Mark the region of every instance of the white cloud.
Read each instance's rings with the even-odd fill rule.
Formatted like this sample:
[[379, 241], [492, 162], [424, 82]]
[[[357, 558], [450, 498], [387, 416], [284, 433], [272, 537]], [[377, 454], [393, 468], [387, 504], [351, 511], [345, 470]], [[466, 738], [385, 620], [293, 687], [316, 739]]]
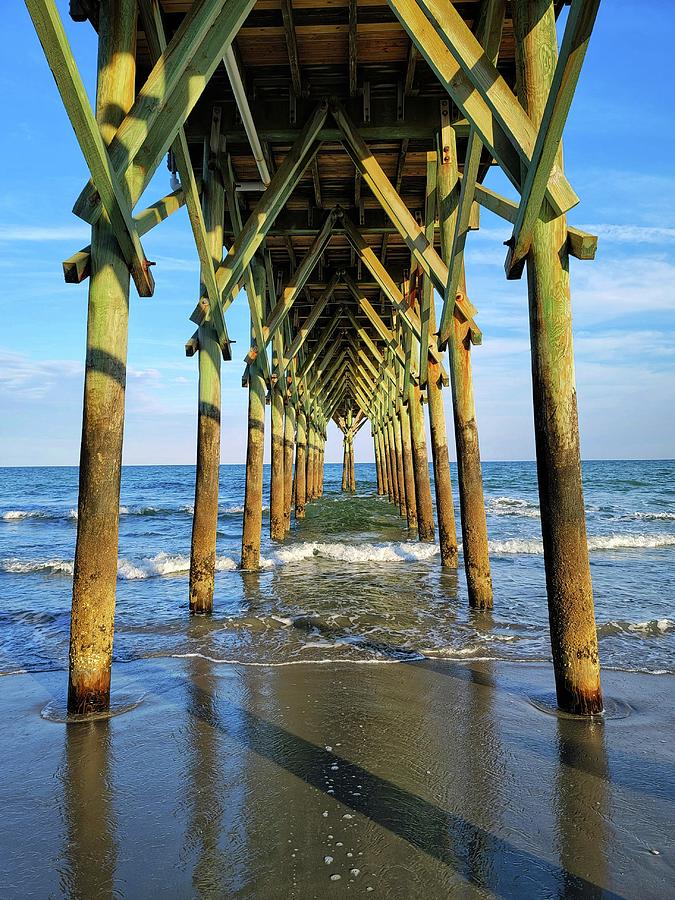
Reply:
[[580, 227], [584, 230], [596, 235], [603, 240], [620, 243], [641, 244], [658, 244], [675, 243], [675, 227], [649, 226], [630, 224], [585, 224]]
[[78, 241], [87, 242], [90, 238], [91, 230], [88, 226], [75, 224], [71, 225], [50, 227], [16, 224], [0, 224], [0, 242], [33, 242], [56, 241]]

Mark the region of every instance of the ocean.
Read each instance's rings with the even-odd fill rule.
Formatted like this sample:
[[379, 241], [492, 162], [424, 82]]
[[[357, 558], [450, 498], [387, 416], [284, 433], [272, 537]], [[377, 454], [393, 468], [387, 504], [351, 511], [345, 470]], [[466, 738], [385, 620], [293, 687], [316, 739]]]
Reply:
[[[190, 466], [124, 467], [122, 483], [118, 590], [114, 655], [116, 663], [155, 657], [198, 658], [256, 666], [343, 661], [368, 664], [425, 658], [542, 661], [550, 659], [546, 599], [535, 469], [533, 462], [494, 462], [483, 464], [494, 595], [492, 614], [469, 610], [463, 570], [442, 570], [436, 546], [419, 543], [387, 499], [377, 496], [374, 464], [356, 464], [357, 495], [341, 494], [341, 464], [327, 464], [323, 499], [308, 505], [306, 517], [281, 545], [269, 542], [268, 496], [265, 500], [261, 573], [238, 572], [243, 508], [244, 466], [222, 466], [214, 616], [190, 620], [188, 613], [188, 577], [194, 471]], [[664, 674], [675, 672], [675, 461], [588, 461], [583, 467], [589, 541], [602, 666], [614, 669]], [[0, 468], [0, 675], [61, 670], [67, 667], [72, 564], [76, 534], [77, 468]]]

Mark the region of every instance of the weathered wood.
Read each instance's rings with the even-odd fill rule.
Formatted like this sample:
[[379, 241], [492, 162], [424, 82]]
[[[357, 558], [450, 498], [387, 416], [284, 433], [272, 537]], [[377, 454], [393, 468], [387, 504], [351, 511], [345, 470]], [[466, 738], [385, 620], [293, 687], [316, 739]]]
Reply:
[[[421, 334], [421, 325], [417, 314], [411, 310], [393, 280], [355, 226], [345, 214], [342, 219], [346, 234], [362, 261], [371, 272], [407, 327], [409, 327], [419, 341]], [[440, 355], [433, 344], [429, 344], [429, 352], [435, 360], [442, 366]], [[347, 283], [347, 277], [343, 275], [343, 280]]]
[[547, 100], [542, 113], [531, 161], [524, 182], [517, 216], [505, 266], [507, 278], [520, 277], [527, 253], [530, 248], [551, 173], [556, 165], [562, 170], [559, 149], [564, 127], [574, 94], [597, 13], [600, 0], [573, 0], [567, 20], [559, 58], [551, 82]]
[[[465, 325], [453, 317], [451, 321], [452, 330], [448, 342], [453, 404], [453, 410], [462, 532], [462, 550], [467, 583], [469, 606], [476, 608], [490, 608], [492, 604], [492, 591], [480, 453], [473, 392], [470, 340]], [[451, 138], [441, 159], [438, 170], [438, 193], [441, 234], [441, 251], [446, 259], [451, 251], [457, 208], [450, 198], [457, 195], [458, 168], [455, 142]], [[458, 290], [466, 294], [463, 270]]]
[[304, 407], [300, 404], [297, 410], [297, 429], [295, 471], [295, 519], [299, 520], [305, 518], [305, 506], [307, 499], [306, 489], [307, 451], [307, 422]]
[[[486, 55], [481, 45], [453, 6], [438, 0], [388, 0], [391, 8], [454, 101], [478, 131], [483, 142], [490, 150], [517, 189], [521, 187], [521, 163], [527, 171], [534, 149], [537, 131], [511, 90]], [[578, 202], [578, 198], [560, 170], [555, 170], [548, 185], [547, 196], [557, 212], [565, 212]]]
[[349, 12], [348, 51], [349, 83], [349, 93], [351, 97], [355, 97], [357, 93], [357, 62], [358, 58], [357, 53], [357, 0], [349, 0], [348, 8]]
[[[185, 205], [185, 194], [181, 187], [147, 207], [134, 217], [134, 222], [138, 233], [140, 237], [147, 233], [157, 225]], [[91, 254], [91, 246], [86, 246], [62, 262], [65, 283], [80, 283], [90, 276]], [[198, 190], [201, 190], [201, 179], [197, 181]]]
[[419, 386], [411, 385], [408, 398], [408, 410], [410, 418], [413, 462], [416, 500], [417, 506], [417, 524], [419, 540], [425, 542], [433, 542], [435, 538], [435, 530], [427, 451], [422, 398]]
[[[441, 374], [436, 362], [429, 360], [426, 385], [427, 392], [432, 458], [441, 561], [442, 565], [456, 567], [458, 560], [458, 551], [445, 418], [445, 413], [441, 389]], [[436, 212], [437, 172], [439, 161], [437, 152], [427, 153], [427, 205], [425, 211], [425, 227], [427, 234], [432, 233]], [[426, 314], [430, 333], [435, 333], [436, 327], [435, 305], [432, 286], [429, 279], [425, 276], [424, 293], [423, 298], [427, 307]], [[424, 311], [420, 317], [424, 320]]]
[[[434, 249], [433, 240], [430, 242], [387, 177], [382, 168], [342, 106], [334, 101], [331, 105], [331, 112], [343, 133], [345, 147], [373, 193], [426, 273], [431, 277], [437, 290], [444, 291], [448, 278], [448, 268]], [[476, 343], [481, 343], [480, 330], [474, 320], [470, 309], [460, 300], [457, 304], [459, 312], [470, 324]], [[377, 279], [377, 274], [371, 269]]]
[[295, 407], [291, 401], [287, 401], [285, 408], [284, 431], [284, 525], [286, 533], [290, 530], [291, 522], [291, 513], [293, 505], [293, 470], [296, 423]]
[[284, 29], [286, 40], [293, 91], [296, 96], [302, 95], [302, 83], [296, 34], [291, 0], [281, 0], [281, 9]]
[[[97, 712], [109, 708], [118, 556], [118, 537], [128, 329], [129, 271], [107, 214], [92, 229], [92, 271], [89, 288], [82, 436], [80, 459], [77, 533], [74, 568], [69, 659], [68, 708], [71, 713]], [[133, 103], [135, 79], [136, 0], [104, 0], [100, 6], [96, 116], [102, 142], [109, 142], [120, 120]]]
[[407, 403], [401, 401], [399, 411], [399, 423], [401, 431], [401, 440], [403, 471], [406, 500], [406, 511], [408, 528], [413, 529], [417, 527], [417, 502], [415, 489], [414, 466], [412, 452], [412, 442], [410, 426], [410, 420]]
[[222, 326], [225, 309], [233, 290], [261, 244], [279, 212], [285, 204], [300, 178], [318, 150], [315, 138], [327, 115], [327, 105], [319, 104], [301, 132], [297, 140], [273, 176], [269, 185], [243, 227], [217, 271], [216, 278], [221, 297], [221, 303], [215, 310], [211, 310], [203, 297], [190, 318], [199, 325], [210, 314], [217, 329]]
[[[220, 368], [221, 362], [221, 347], [215, 331], [207, 324], [198, 328], [199, 358], [199, 390], [195, 495], [191, 547], [189, 586], [189, 607], [191, 612], [201, 614], [210, 613], [213, 608], [219, 487], [221, 400]], [[214, 265], [222, 258], [225, 198], [223, 185], [213, 172], [205, 177], [203, 198], [204, 212], [203, 218], [210, 257], [202, 267], [202, 278], [205, 270], [214, 271]]]
[[[245, 570], [260, 569], [260, 541], [262, 532], [263, 464], [265, 445], [265, 380], [260, 362], [257, 358], [249, 365], [248, 394], [248, 428], [246, 448], [246, 483], [244, 491], [244, 521], [241, 539], [241, 568]], [[263, 315], [266, 289], [265, 267], [256, 260], [252, 266], [253, 281], [255, 286], [255, 301], [258, 305], [259, 315]]]
[[[457, 297], [457, 290], [463, 265], [466, 236], [471, 226], [472, 211], [475, 207], [474, 198], [483, 149], [483, 145], [476, 128], [472, 126], [468, 139], [464, 160], [463, 175], [458, 201], [458, 208], [451, 250], [448, 257], [448, 280], [445, 288], [443, 308], [439, 325], [439, 346], [445, 346], [451, 327], [450, 321]], [[506, 7], [505, 0], [486, 0], [481, 6], [481, 12], [476, 32], [476, 38], [485, 49], [486, 54], [495, 66], [498, 59]], [[442, 157], [456, 138], [451, 133], [449, 99], [441, 102], [441, 131], [440, 150]]]
[[154, 282], [131, 212], [132, 207], [127, 184], [113, 169], [110, 153], [111, 137], [105, 142], [93, 113], [80, 75], [75, 62], [54, 0], [26, 0], [27, 6], [72, 126], [104, 208], [140, 296], [152, 296], [154, 289]]
[[[185, 17], [140, 90], [132, 108], [121, 123], [110, 145], [110, 160], [114, 174], [120, 180], [129, 179], [132, 192], [132, 206], [137, 201], [202, 93], [206, 85], [254, 4], [255, 0], [199, 0]], [[94, 178], [83, 190], [74, 206], [74, 213], [93, 224], [100, 214], [99, 193], [101, 185]]]
[[[549, 209], [544, 209], [534, 229], [532, 244], [527, 260], [528, 290], [537, 466], [552, 649], [558, 705], [567, 712], [585, 715], [599, 713], [603, 707], [597, 639], [584, 510], [573, 355], [571, 311], [565, 217], [555, 217]], [[553, 77], [557, 46], [553, 3], [548, 0], [536, 0], [513, 8], [516, 42], [518, 94], [533, 123], [540, 124], [545, 111], [545, 95]]]
[[[284, 386], [281, 382], [275, 382], [270, 389], [271, 403], [271, 447], [270, 470], [270, 535], [273, 540], [283, 540], [286, 532], [284, 520], [285, 500], [284, 467]], [[281, 334], [276, 334], [273, 344], [273, 367], [277, 367], [279, 359], [283, 357], [283, 346]]]

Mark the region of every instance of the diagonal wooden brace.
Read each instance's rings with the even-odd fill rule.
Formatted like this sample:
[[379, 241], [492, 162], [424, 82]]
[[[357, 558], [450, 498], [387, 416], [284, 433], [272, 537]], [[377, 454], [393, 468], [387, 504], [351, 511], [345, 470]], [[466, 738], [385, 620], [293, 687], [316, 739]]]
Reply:
[[140, 296], [152, 296], [154, 289], [154, 283], [131, 212], [126, 186], [114, 171], [109, 152], [104, 143], [68, 42], [60, 16], [53, 0], [25, 0], [27, 6], [76, 136], [123, 255]]

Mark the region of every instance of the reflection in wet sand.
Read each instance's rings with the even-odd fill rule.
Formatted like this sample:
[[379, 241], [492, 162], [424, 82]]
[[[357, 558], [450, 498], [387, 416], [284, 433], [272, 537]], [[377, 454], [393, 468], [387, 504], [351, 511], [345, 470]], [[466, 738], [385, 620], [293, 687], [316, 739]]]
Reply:
[[115, 894], [114, 890], [116, 863], [118, 851], [115, 835], [115, 824], [113, 810], [113, 780], [110, 768], [111, 742], [110, 722], [106, 719], [90, 722], [65, 725], [64, 764], [60, 774], [63, 790], [62, 813], [65, 824], [65, 841], [59, 879], [64, 895], [75, 900], [89, 900], [93, 898], [112, 898]]
[[557, 744], [559, 759], [555, 780], [556, 837], [562, 876], [558, 895], [561, 900], [579, 900], [583, 898], [600, 898], [606, 894], [601, 886], [607, 884], [607, 871], [605, 851], [606, 823], [608, 812], [607, 783], [609, 779], [609, 769], [605, 746], [605, 723], [580, 721], [560, 716], [557, 720]]

